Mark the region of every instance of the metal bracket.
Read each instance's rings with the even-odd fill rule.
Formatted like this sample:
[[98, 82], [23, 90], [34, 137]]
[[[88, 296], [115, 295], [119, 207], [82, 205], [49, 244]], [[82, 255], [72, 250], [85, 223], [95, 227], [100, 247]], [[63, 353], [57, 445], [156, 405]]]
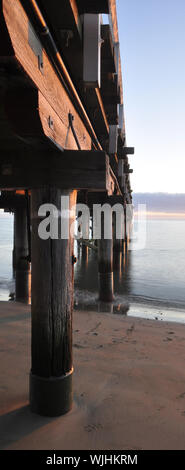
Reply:
[[38, 57], [38, 67], [42, 74], [43, 72], [44, 74], [43, 67], [43, 50], [42, 45], [39, 40], [31, 24], [29, 22], [28, 24], [28, 42], [35, 55]]

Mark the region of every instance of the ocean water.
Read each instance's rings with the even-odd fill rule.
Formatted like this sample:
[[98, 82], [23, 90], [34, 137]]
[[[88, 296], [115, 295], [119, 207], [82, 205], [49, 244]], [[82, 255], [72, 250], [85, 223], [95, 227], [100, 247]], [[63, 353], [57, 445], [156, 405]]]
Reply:
[[2, 214], [0, 210], [0, 300], [8, 300], [11, 292], [14, 292], [15, 286], [14, 288], [14, 283], [12, 267], [12, 261], [13, 239], [13, 216], [7, 213]]
[[[155, 307], [152, 318], [160, 319], [162, 314], [165, 319], [168, 310], [170, 319], [180, 317], [180, 321], [185, 321], [185, 219], [170, 218], [158, 219], [152, 219], [148, 218], [146, 224], [146, 241], [142, 249], [135, 250], [133, 241], [130, 244], [130, 249], [127, 256], [120, 256], [117, 268], [114, 272], [114, 280], [115, 302], [118, 305], [127, 302], [130, 304], [130, 314], [134, 314], [134, 316], [141, 316], [145, 304], [145, 316], [150, 318], [149, 309]], [[88, 260], [83, 260], [81, 252], [77, 253], [81, 261], [76, 265], [75, 272], [76, 301], [77, 305], [88, 304], [93, 304], [93, 299], [97, 299], [98, 291], [97, 254], [89, 250]], [[177, 309], [180, 313], [174, 313]]]
[[[139, 313], [139, 307], [142, 311], [142, 304], [147, 308], [152, 307], [156, 307], [158, 312], [166, 313], [166, 309], [179, 310], [181, 321], [185, 321], [185, 219], [159, 218], [161, 219], [148, 219], [146, 226], [146, 241], [145, 246], [137, 250], [132, 249], [132, 240], [130, 244], [130, 249], [127, 256], [120, 256], [115, 267], [114, 278], [115, 304], [118, 305], [127, 302], [132, 305], [132, 313], [134, 308]], [[89, 249], [88, 260], [82, 256], [82, 250], [76, 245], [77, 262], [75, 266], [75, 303], [76, 307], [97, 305], [98, 289], [97, 255], [95, 251]], [[14, 282], [12, 268], [13, 230], [13, 217], [7, 214], [0, 213], [0, 300], [8, 300], [10, 295], [14, 290]]]

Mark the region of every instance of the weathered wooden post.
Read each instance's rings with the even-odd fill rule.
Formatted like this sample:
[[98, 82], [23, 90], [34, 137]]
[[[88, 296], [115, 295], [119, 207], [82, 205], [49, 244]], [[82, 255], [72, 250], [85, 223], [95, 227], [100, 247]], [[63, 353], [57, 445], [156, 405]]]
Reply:
[[[113, 240], [112, 235], [110, 239], [103, 238], [106, 234], [105, 235], [104, 218], [104, 214], [101, 214], [101, 239], [98, 240], [98, 258], [99, 292], [99, 300], [106, 302], [112, 302], [114, 298], [113, 277]], [[112, 234], [112, 212], [106, 221], [107, 227], [107, 231]]]
[[13, 273], [15, 276], [16, 264], [16, 219], [15, 212], [14, 210], [14, 214], [13, 229], [13, 243], [12, 260]]
[[[83, 262], [87, 263], [86, 264], [88, 263], [88, 259], [89, 249], [87, 244], [82, 242], [82, 258]], [[88, 232], [89, 227], [87, 225], [86, 231], [87, 229], [87, 234]], [[88, 242], [88, 239], [87, 240]]]
[[116, 214], [114, 211], [113, 216], [113, 269], [116, 271], [120, 271], [121, 263], [122, 259], [121, 255], [123, 250], [123, 246], [122, 248], [123, 242], [122, 217], [121, 217], [119, 229], [119, 234], [118, 231], [116, 229]]
[[15, 288], [16, 300], [23, 301], [28, 301], [29, 295], [29, 276], [30, 266], [28, 258], [28, 247], [27, 224], [27, 215], [26, 208], [22, 207], [15, 209], [14, 216], [14, 239], [13, 262], [13, 266], [15, 273]]
[[[86, 218], [84, 224], [86, 225], [83, 227], [84, 231], [82, 234], [83, 239], [82, 242], [82, 257], [83, 263], [87, 265], [88, 264], [88, 260], [89, 250], [88, 246], [85, 242], [86, 240], [89, 241], [89, 231], [90, 229], [89, 224], [89, 220], [90, 219]], [[83, 203], [87, 205], [85, 206], [88, 206], [88, 202], [87, 191], [82, 191], [83, 197]], [[87, 238], [84, 238], [84, 234], [85, 232], [85, 237]], [[84, 242], [83, 241], [84, 239]]]
[[[54, 187], [46, 188], [32, 191], [32, 365], [30, 377], [30, 402], [32, 411], [42, 415], [53, 416], [61, 415], [69, 411], [72, 405], [72, 376], [73, 372], [72, 355], [72, 320], [73, 298], [73, 237], [70, 232], [68, 238], [61, 239], [60, 233], [58, 239], [49, 238], [44, 241], [38, 234], [38, 230], [41, 220], [38, 216], [39, 207], [44, 204], [52, 204], [60, 210], [62, 196], [68, 197], [69, 205], [69, 211], [76, 203], [76, 191], [62, 191]], [[70, 227], [75, 221], [75, 210], [70, 215], [70, 220], [61, 219], [63, 224], [68, 222]]]
[[128, 239], [127, 235], [128, 231], [127, 222], [127, 207], [125, 203], [124, 208], [124, 237], [125, 249], [127, 252], [128, 246]]

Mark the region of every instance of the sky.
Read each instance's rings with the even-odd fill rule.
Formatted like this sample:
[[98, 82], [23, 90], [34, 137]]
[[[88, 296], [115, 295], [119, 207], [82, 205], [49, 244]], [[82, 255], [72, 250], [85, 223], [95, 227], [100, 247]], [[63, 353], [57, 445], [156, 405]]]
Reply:
[[133, 192], [156, 192], [185, 193], [185, 61], [185, 0], [117, 0], [117, 8], [120, 46], [122, 66], [127, 145], [135, 147], [135, 155], [130, 157], [131, 166], [134, 170], [131, 180]]

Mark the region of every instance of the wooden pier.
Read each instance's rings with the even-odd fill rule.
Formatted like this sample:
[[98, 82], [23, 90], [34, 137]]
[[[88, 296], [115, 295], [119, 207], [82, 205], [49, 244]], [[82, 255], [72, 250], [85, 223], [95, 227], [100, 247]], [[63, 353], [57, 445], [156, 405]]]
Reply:
[[[128, 157], [134, 153], [134, 149], [127, 146], [125, 128], [121, 64], [115, 0], [57, 0], [53, 2], [46, 0], [0, 0], [0, 85], [1, 95], [0, 120], [1, 124], [0, 143], [0, 207], [14, 213], [14, 240], [13, 265], [16, 275], [16, 300], [25, 300], [28, 294], [28, 281], [31, 265], [32, 281], [32, 365], [30, 375], [30, 404], [33, 411], [42, 415], [55, 416], [68, 412], [72, 405], [72, 380], [73, 370], [72, 347], [73, 273], [74, 258], [73, 249], [74, 240], [71, 232], [67, 239], [49, 237], [46, 241], [39, 236], [38, 230], [41, 219], [38, 209], [46, 203], [60, 209], [61, 196], [68, 197], [70, 214], [69, 226], [74, 224], [76, 215], [72, 209], [78, 201], [88, 205], [91, 212], [94, 204], [121, 204], [125, 210], [122, 229], [126, 246], [128, 233], [126, 207], [132, 205], [132, 192], [130, 182], [130, 168]], [[100, 300], [113, 301], [113, 256], [123, 250], [123, 242], [113, 237], [108, 241], [103, 236], [98, 242], [98, 259]], [[102, 13], [109, 14], [109, 24], [103, 24]]]

